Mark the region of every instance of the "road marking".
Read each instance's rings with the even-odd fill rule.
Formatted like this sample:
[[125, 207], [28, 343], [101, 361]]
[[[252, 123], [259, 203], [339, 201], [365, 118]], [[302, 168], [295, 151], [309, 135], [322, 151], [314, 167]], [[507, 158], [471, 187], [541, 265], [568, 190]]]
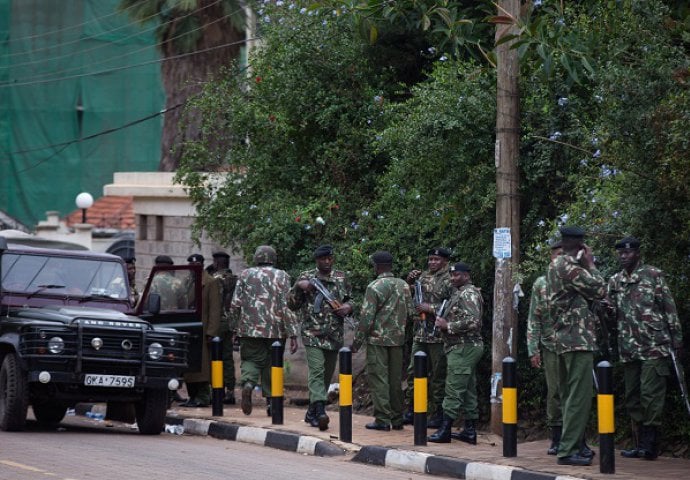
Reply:
[[[19, 469], [43, 474], [47, 476], [57, 477], [58, 474], [51, 472], [35, 467], [8, 460], [0, 460], [0, 464], [6, 465], [12, 467]], [[62, 480], [78, 480], [73, 478], [65, 478]]]

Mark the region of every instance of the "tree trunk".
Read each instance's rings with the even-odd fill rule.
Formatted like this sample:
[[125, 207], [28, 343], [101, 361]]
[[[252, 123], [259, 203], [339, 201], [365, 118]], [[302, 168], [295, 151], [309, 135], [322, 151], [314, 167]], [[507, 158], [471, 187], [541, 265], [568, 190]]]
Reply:
[[[519, 153], [519, 99], [518, 82], [519, 66], [517, 50], [509, 48], [512, 42], [507, 42], [497, 46], [497, 108], [495, 153], [497, 198], [496, 203], [496, 228], [510, 228], [511, 242], [511, 258], [497, 259], [495, 270], [492, 353], [491, 431], [496, 434], [502, 434], [502, 412], [501, 393], [502, 383], [498, 381], [498, 374], [502, 372], [502, 362], [505, 356], [517, 356], [517, 313], [512, 304], [514, 279], [513, 275], [517, 270], [519, 259], [519, 235], [520, 217], [518, 157]], [[498, 15], [510, 15], [518, 19], [520, 4], [519, 0], [500, 0]], [[496, 31], [496, 41], [506, 34], [517, 33], [515, 24], [508, 25], [498, 23]]]
[[[230, 65], [238, 56], [245, 34], [231, 26], [229, 19], [217, 20], [225, 15], [220, 3], [200, 11], [198, 15], [199, 24], [204, 26], [201, 37], [197, 43], [195, 51], [178, 58], [172, 58], [184, 54], [176, 49], [171, 39], [178, 35], [174, 24], [169, 28], [163, 48], [162, 78], [166, 95], [166, 105], [161, 143], [161, 157], [159, 167], [159, 171], [175, 171], [178, 167], [184, 151], [184, 143], [199, 137], [199, 122], [194, 117], [193, 112], [184, 113], [184, 106], [188, 98], [200, 92], [204, 83], [220, 72], [221, 67]], [[203, 50], [231, 43], [234, 44], [208, 51]], [[209, 0], [199, 1], [199, 7], [212, 2]]]

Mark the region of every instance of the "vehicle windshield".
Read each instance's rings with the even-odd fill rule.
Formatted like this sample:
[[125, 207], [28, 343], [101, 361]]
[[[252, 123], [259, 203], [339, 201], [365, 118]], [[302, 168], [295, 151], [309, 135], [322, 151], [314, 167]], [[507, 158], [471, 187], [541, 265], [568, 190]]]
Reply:
[[25, 292], [31, 295], [56, 293], [62, 295], [89, 297], [104, 297], [121, 300], [128, 300], [126, 274], [123, 266], [118, 262], [84, 258], [67, 258], [38, 255], [16, 254], [8, 253], [2, 256], [2, 288], [7, 291], [14, 292]]

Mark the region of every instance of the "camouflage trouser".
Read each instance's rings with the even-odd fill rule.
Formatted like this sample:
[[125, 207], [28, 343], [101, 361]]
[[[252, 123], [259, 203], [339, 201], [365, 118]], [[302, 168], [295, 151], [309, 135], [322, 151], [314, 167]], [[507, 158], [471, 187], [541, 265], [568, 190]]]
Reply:
[[577, 351], [558, 354], [559, 378], [563, 418], [561, 439], [558, 449], [558, 457], [561, 458], [580, 453], [581, 444], [589, 418], [592, 403], [593, 381], [592, 371], [593, 365], [593, 353], [588, 351]]
[[327, 391], [334, 373], [338, 358], [338, 350], [328, 350], [315, 347], [305, 346], [306, 356], [308, 367], [308, 377], [309, 399], [310, 403], [321, 401], [325, 402], [327, 399]]
[[240, 342], [241, 373], [240, 384], [243, 386], [248, 383], [252, 385], [256, 385], [260, 382], [262, 390], [262, 396], [267, 397], [271, 397], [271, 360], [272, 344], [281, 339], [271, 338], [273, 339], [265, 338], [241, 337]]
[[[462, 411], [466, 420], [478, 419], [476, 388], [476, 366], [483, 354], [483, 346], [464, 345], [452, 349], [446, 354], [447, 360], [447, 372], [445, 386], [445, 395], [442, 406], [444, 414], [451, 418], [456, 419]], [[469, 410], [473, 405], [474, 411]]]
[[443, 343], [423, 343], [415, 341], [412, 346], [411, 356], [407, 372], [407, 381], [408, 387], [405, 393], [405, 399], [408, 406], [412, 407], [413, 398], [414, 370], [414, 358], [416, 353], [420, 351], [424, 352], [427, 356], [427, 364], [429, 375], [429, 379], [427, 412], [433, 414], [437, 408], [441, 406], [444, 396], [447, 363]]
[[560, 393], [560, 388], [558, 376], [558, 358], [556, 353], [545, 348], [543, 348], [541, 357], [544, 370], [547, 389], [546, 407], [547, 419], [547, 425], [550, 427], [562, 425], [561, 396]]
[[403, 402], [402, 385], [402, 365], [403, 346], [382, 346], [367, 344], [366, 349], [366, 364], [369, 387], [374, 408], [374, 416], [377, 422], [383, 424], [402, 425]]
[[667, 384], [667, 377], [671, 374], [667, 358], [649, 360], [638, 360], [624, 363], [625, 397], [626, 408], [633, 421], [639, 425], [661, 427]]

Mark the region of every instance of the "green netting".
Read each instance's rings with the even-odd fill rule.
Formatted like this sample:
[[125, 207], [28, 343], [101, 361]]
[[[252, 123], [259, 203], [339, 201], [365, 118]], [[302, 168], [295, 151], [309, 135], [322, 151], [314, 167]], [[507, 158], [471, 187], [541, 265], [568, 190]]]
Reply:
[[118, 131], [66, 146], [57, 145], [123, 126], [160, 111], [164, 105], [159, 59], [153, 35], [153, 24], [142, 27], [132, 23], [125, 14], [117, 13], [118, 0], [0, 0], [0, 208], [27, 225], [34, 225], [49, 210], [57, 210], [64, 214], [75, 210], [74, 199], [79, 192], [88, 191], [96, 198], [101, 197], [103, 184], [111, 183], [115, 171], [156, 171], [160, 156], [161, 116]]

